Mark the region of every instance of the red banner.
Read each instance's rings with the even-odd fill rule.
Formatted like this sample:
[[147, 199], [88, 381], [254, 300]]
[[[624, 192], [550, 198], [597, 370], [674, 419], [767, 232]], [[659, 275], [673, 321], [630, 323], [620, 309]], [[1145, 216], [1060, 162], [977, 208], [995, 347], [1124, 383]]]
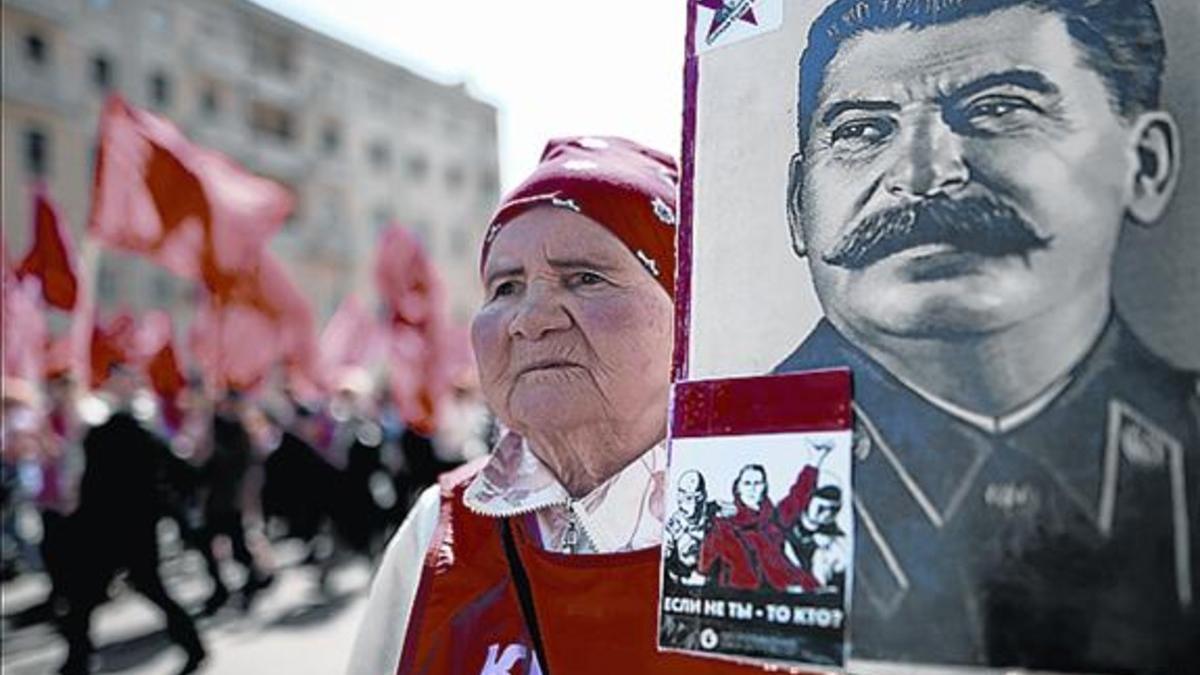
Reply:
[[285, 188], [270, 180], [253, 175], [223, 155], [190, 142], [171, 122], [125, 103], [119, 96], [109, 97], [100, 122], [100, 145], [95, 172], [94, 196], [88, 227], [90, 233], [109, 246], [144, 255], [183, 277], [200, 280], [211, 293], [223, 293], [246, 270], [257, 265], [263, 244], [280, 229], [293, 206], [292, 198]]
[[78, 296], [78, 286], [75, 257], [70, 235], [58, 210], [41, 184], [34, 188], [32, 231], [32, 243], [29, 251], [16, 270], [17, 276], [23, 279], [30, 276], [39, 278], [43, 297], [47, 305], [66, 311], [71, 311], [76, 307]]
[[408, 424], [423, 433], [430, 434], [436, 431], [439, 405], [449, 389], [449, 375], [447, 365], [445, 302], [443, 287], [437, 272], [416, 236], [399, 225], [393, 225], [380, 236], [375, 262], [375, 278], [378, 291], [389, 312], [385, 330], [394, 401], [400, 415]]

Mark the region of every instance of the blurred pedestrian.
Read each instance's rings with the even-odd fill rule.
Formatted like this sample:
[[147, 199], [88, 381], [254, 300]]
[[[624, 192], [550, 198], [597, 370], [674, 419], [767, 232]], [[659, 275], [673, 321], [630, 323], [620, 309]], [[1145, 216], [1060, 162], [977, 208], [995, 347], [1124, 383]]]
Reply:
[[83, 443], [86, 463], [80, 487], [79, 507], [67, 523], [71, 548], [64, 589], [69, 607], [60, 627], [68, 643], [68, 657], [60, 671], [65, 675], [88, 673], [94, 648], [89, 636], [91, 616], [96, 607], [106, 601], [108, 584], [119, 571], [126, 570], [132, 586], [164, 612], [169, 638], [185, 650], [187, 658], [180, 674], [196, 671], [207, 655], [189, 614], [168, 593], [160, 576], [157, 523], [164, 511], [165, 469], [171, 452], [164, 442], [145, 428], [144, 422], [133, 415], [133, 403], [138, 384], [135, 372], [119, 365], [113, 367], [105, 387], [113, 411], [107, 420], [87, 431]]
[[40, 569], [42, 563], [36, 544], [29, 532], [29, 517], [34, 511], [33, 503], [42, 483], [40, 460], [44, 440], [40, 420], [38, 393], [33, 385], [23, 380], [5, 378], [3, 396], [4, 436], [0, 454], [0, 494], [2, 525], [0, 530], [4, 580], [11, 579], [21, 572]]
[[249, 435], [241, 419], [241, 397], [236, 391], [230, 391], [218, 405], [212, 419], [212, 442], [211, 453], [201, 471], [207, 490], [204, 503], [201, 548], [214, 589], [204, 604], [203, 613], [211, 616], [229, 600], [229, 591], [222, 578], [219, 561], [213, 549], [213, 541], [220, 536], [228, 538], [234, 559], [246, 569], [247, 578], [241, 590], [243, 609], [249, 609], [257, 593], [272, 583], [273, 577], [259, 568], [246, 542], [243, 501], [246, 476], [253, 460], [253, 452]]

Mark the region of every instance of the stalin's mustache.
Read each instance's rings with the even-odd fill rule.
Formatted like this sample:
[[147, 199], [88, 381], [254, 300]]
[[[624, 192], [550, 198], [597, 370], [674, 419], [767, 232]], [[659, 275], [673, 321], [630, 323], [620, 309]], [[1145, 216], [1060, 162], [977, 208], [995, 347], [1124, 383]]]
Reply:
[[990, 196], [955, 198], [937, 196], [916, 203], [884, 210], [866, 217], [839, 240], [822, 258], [828, 264], [849, 269], [862, 269], [898, 252], [922, 245], [942, 243], [951, 245], [962, 251], [993, 257], [1016, 255], [1027, 256], [1030, 252], [1048, 247], [1053, 237], [1043, 236], [1013, 208]]

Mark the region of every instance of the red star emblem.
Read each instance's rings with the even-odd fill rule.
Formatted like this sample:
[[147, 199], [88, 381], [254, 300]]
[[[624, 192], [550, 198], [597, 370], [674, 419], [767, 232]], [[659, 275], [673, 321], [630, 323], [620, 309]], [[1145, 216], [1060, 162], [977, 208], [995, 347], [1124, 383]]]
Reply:
[[743, 21], [753, 25], [758, 25], [753, 12], [753, 5], [756, 0], [697, 0], [697, 5], [714, 10], [714, 14], [705, 39], [710, 44], [722, 33], [738, 21]]

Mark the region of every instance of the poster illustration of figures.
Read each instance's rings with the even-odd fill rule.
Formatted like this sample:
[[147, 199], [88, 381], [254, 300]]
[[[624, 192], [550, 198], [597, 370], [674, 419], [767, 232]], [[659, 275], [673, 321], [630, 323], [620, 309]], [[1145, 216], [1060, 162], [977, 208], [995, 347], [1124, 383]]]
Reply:
[[[675, 394], [667, 491], [667, 517], [663, 539], [659, 635], [660, 648], [789, 664], [842, 667], [853, 546], [852, 489], [850, 480], [849, 379], [845, 370], [774, 378], [770, 390], [760, 378], [678, 384]], [[821, 403], [798, 416], [784, 400], [797, 402], [819, 396]]]
[[[694, 0], [689, 24], [681, 210], [676, 380], [689, 382], [849, 367], [854, 381], [853, 500], [842, 505], [855, 522], [847, 668], [1028, 668], [1060, 672], [1200, 672], [1200, 339], [1200, 41], [1200, 4], [1192, 0], [787, 0], [748, 2]], [[795, 477], [770, 475], [773, 491], [791, 485]]]

